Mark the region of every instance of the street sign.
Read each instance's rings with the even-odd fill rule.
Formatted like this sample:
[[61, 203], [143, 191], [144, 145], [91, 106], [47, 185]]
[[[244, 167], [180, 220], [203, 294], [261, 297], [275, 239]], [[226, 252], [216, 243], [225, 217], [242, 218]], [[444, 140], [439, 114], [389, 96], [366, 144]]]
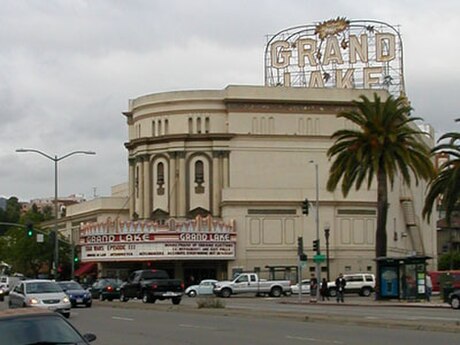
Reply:
[[325, 261], [326, 257], [324, 254], [318, 254], [313, 256], [313, 261], [316, 263], [320, 263]]

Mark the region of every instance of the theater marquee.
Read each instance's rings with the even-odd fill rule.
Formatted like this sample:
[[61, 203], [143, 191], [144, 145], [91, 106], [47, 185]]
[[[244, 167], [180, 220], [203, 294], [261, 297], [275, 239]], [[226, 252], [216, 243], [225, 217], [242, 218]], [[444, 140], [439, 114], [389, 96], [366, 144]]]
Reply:
[[233, 222], [229, 224], [214, 220], [210, 217], [202, 218], [198, 216], [196, 219], [183, 222], [177, 222], [173, 219], [169, 220], [167, 224], [163, 225], [153, 222], [131, 221], [109, 221], [102, 223], [92, 223], [82, 224], [80, 230], [81, 261], [129, 261], [181, 259], [185, 260], [202, 259], [226, 260], [235, 258], [236, 233]]
[[270, 38], [265, 49], [265, 86], [284, 86], [318, 88], [332, 87], [339, 88], [385, 89], [395, 96], [399, 96], [404, 90], [402, 43], [400, 34], [394, 27], [380, 21], [353, 21], [342, 18], [338, 18], [313, 25], [308, 25], [293, 27], [280, 32]]

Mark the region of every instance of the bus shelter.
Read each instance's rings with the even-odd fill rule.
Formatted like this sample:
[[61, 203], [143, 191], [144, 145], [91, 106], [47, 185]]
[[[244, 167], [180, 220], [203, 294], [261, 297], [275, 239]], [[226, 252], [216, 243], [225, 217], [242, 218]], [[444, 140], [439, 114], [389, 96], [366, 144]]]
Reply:
[[426, 279], [427, 269], [426, 271], [427, 261], [432, 258], [428, 256], [409, 256], [405, 257], [381, 257], [376, 259], [380, 274], [380, 299], [389, 299], [418, 300], [426, 298]]

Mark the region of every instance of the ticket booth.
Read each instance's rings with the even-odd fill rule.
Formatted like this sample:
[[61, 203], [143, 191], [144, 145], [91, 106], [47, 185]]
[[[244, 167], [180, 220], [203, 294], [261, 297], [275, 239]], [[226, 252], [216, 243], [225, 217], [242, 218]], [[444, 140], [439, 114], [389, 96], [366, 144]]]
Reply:
[[410, 256], [406, 257], [384, 257], [376, 259], [380, 274], [380, 295], [381, 299], [391, 299], [416, 300], [425, 299], [426, 295], [425, 281], [427, 261], [432, 257], [424, 256]]

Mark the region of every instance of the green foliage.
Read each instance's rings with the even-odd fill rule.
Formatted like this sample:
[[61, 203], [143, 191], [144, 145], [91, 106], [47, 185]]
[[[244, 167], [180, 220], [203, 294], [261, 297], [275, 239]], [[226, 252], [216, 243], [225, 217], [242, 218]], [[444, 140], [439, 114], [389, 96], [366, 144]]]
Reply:
[[436, 177], [431, 180], [428, 193], [426, 197], [423, 212], [423, 216], [429, 219], [432, 212], [434, 203], [441, 197], [441, 207], [446, 213], [446, 220], [448, 227], [451, 224], [452, 216], [456, 210], [460, 210], [460, 133], [451, 132], [445, 134], [438, 140], [438, 144], [432, 151], [433, 155], [441, 154], [446, 155], [450, 158], [440, 166], [438, 171]]
[[[16, 197], [11, 197], [7, 202], [7, 207], [5, 211], [0, 212], [0, 222], [19, 224], [19, 226], [2, 226], [0, 233], [0, 260], [4, 261], [12, 265], [12, 271], [21, 273], [27, 276], [35, 277], [40, 273], [49, 273], [54, 253], [54, 242], [49, 242], [49, 232], [40, 229], [39, 224], [44, 221], [50, 219], [50, 212], [40, 212], [35, 204], [25, 213], [21, 215], [21, 207]], [[64, 267], [64, 271], [70, 264], [70, 245], [60, 240], [59, 251], [59, 258], [61, 263], [67, 263]], [[44, 242], [40, 243], [36, 241], [36, 234], [40, 232], [45, 234]], [[26, 224], [33, 224], [33, 235], [29, 236]]]
[[460, 251], [454, 251], [451, 253], [447, 253], [440, 256], [439, 255], [438, 264], [438, 270], [451, 270], [450, 266], [452, 261], [452, 269], [455, 270], [460, 270]]
[[211, 308], [218, 309], [225, 308], [225, 304], [222, 300], [215, 297], [203, 297], [197, 299], [197, 305], [198, 309], [207, 308]]
[[339, 113], [337, 117], [346, 119], [354, 125], [354, 129], [342, 129], [335, 132], [331, 137], [336, 141], [329, 149], [327, 154], [330, 159], [335, 158], [331, 166], [327, 183], [327, 189], [332, 192], [340, 183], [343, 196], [347, 196], [353, 186], [358, 191], [365, 182], [369, 190], [375, 179], [377, 183], [377, 220], [376, 243], [376, 256], [386, 256], [386, 227], [388, 207], [388, 183], [392, 188], [396, 176], [400, 176], [404, 183], [410, 184], [414, 178], [417, 184], [419, 179], [428, 180], [434, 176], [434, 168], [430, 158], [430, 149], [422, 139], [426, 134], [418, 129], [413, 122], [421, 118], [409, 117], [411, 109], [404, 97], [394, 98], [390, 96], [384, 103], [375, 92], [373, 101], [364, 96], [360, 96], [360, 101], [353, 101], [354, 109]]

